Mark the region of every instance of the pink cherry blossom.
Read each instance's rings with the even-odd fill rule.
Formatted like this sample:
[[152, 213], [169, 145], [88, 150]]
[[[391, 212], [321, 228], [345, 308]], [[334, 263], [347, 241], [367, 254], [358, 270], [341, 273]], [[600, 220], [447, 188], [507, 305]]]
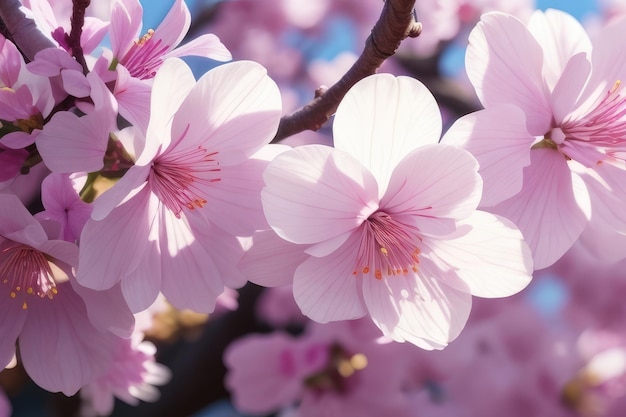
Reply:
[[[78, 249], [73, 243], [48, 238], [50, 234], [30, 214], [14, 195], [0, 193], [0, 274], [3, 280], [0, 284], [0, 293], [4, 299], [0, 306], [0, 326], [3, 336], [0, 340], [0, 362], [3, 367], [11, 361], [15, 352], [15, 342], [19, 341], [20, 358], [28, 374], [38, 385], [47, 390], [72, 395], [81, 387], [105, 371], [115, 336], [104, 329], [97, 329], [90, 320], [85, 303], [76, 290], [72, 269], [77, 265]], [[115, 304], [96, 305], [93, 298], [91, 307], [105, 310]]]
[[469, 153], [450, 146], [437, 144], [441, 130], [441, 116], [433, 97], [423, 85], [413, 79], [382, 74], [369, 77], [359, 82], [345, 97], [337, 111], [333, 128], [335, 148], [318, 145], [302, 146], [281, 154], [270, 163], [264, 174], [263, 207], [269, 224], [278, 235], [291, 243], [311, 245], [305, 252], [309, 257], [297, 267], [293, 280], [294, 296], [304, 314], [318, 322], [352, 319], [369, 315], [383, 332], [397, 341], [408, 341], [426, 349], [442, 348], [459, 334], [469, 314], [472, 296], [499, 297], [515, 294], [530, 282], [531, 259], [518, 230], [507, 221], [476, 209], [481, 196], [482, 181], [477, 173], [478, 165]]
[[136, 162], [113, 187], [95, 200], [93, 213], [82, 232], [78, 280], [87, 287], [102, 290], [121, 282], [123, 292], [133, 311], [140, 311], [152, 303], [160, 290], [174, 306], [206, 312], [213, 311], [216, 297], [223, 292], [224, 284], [230, 287], [240, 287], [245, 281], [235, 266], [243, 254], [243, 246], [236, 236], [251, 236], [256, 229], [268, 228], [261, 207], [262, 172], [272, 155], [262, 149], [275, 134], [281, 110], [279, 90], [260, 65], [250, 62], [240, 62], [224, 65], [211, 70], [196, 83], [188, 66], [177, 58], [165, 62], [154, 81], [150, 118], [145, 145], [138, 155]]
[[178, 47], [189, 28], [191, 23], [191, 18], [188, 8], [183, 0], [176, 0], [172, 7], [157, 29], [148, 31], [144, 36], [137, 40], [141, 31], [143, 10], [139, 0], [115, 0], [112, 5], [110, 35], [113, 54], [116, 62], [124, 66], [132, 77], [142, 79], [153, 78], [163, 61], [169, 57], [202, 56], [220, 61], [226, 61], [231, 59], [230, 53], [214, 34], [202, 35], [186, 44]]
[[151, 342], [141, 341], [142, 335], [129, 339], [118, 339], [113, 349], [112, 361], [108, 364], [107, 372], [82, 388], [80, 394], [82, 400], [81, 407], [81, 415], [85, 417], [105, 416], [111, 414], [113, 410], [115, 397], [131, 405], [138, 405], [140, 400], [150, 402], [158, 401], [160, 394], [155, 385], [164, 385], [171, 379], [171, 373], [169, 369], [155, 361], [156, 348]]
[[[620, 82], [625, 77], [623, 57], [615, 58], [616, 42], [622, 42], [626, 19], [607, 26], [593, 45], [581, 25], [571, 16], [555, 10], [534, 13], [527, 26], [512, 16], [493, 12], [484, 16], [471, 35], [466, 62], [469, 77], [486, 111], [458, 121], [443, 141], [458, 144], [474, 153], [481, 166], [481, 173], [485, 178], [485, 195], [490, 198], [482, 203], [491, 211], [509, 218], [520, 228], [533, 253], [535, 268], [539, 269], [549, 266], [565, 253], [587, 228], [595, 232], [587, 240], [594, 253], [613, 252], [609, 248], [614, 236], [626, 232], [626, 219], [621, 207], [625, 198], [626, 162], [623, 157], [626, 113], [626, 103]], [[510, 109], [507, 105], [517, 106], [522, 112]], [[520, 126], [523, 120], [528, 133]], [[512, 167], [507, 170], [504, 161]]]

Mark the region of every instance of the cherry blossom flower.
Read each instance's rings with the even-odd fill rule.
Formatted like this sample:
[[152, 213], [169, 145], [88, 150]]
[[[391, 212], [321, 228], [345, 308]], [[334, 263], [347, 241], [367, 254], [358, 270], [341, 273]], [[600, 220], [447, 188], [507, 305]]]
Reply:
[[115, 185], [95, 200], [93, 212], [82, 233], [78, 279], [83, 285], [98, 290], [106, 289], [119, 282], [132, 311], [140, 311], [152, 303], [160, 291], [177, 307], [209, 312], [213, 310], [216, 297], [223, 292], [224, 284], [234, 288], [246, 282], [235, 267], [243, 253], [243, 246], [235, 236], [251, 236], [256, 229], [268, 228], [261, 207], [262, 171], [273, 156], [261, 149], [275, 135], [281, 111], [279, 90], [260, 65], [252, 62], [239, 62], [220, 66], [208, 72], [196, 83], [189, 67], [177, 58], [166, 61], [154, 80], [150, 119], [145, 146], [138, 154], [136, 162]]
[[[32, 216], [15, 196], [8, 194], [0, 194], [0, 277], [0, 294], [3, 298], [0, 308], [0, 328], [3, 336], [0, 340], [0, 363], [3, 368], [11, 361], [15, 352], [15, 342], [19, 341], [20, 358], [29, 376], [41, 387], [52, 392], [61, 391], [67, 395], [73, 395], [82, 386], [105, 371], [115, 336], [106, 330], [97, 328], [92, 324], [85, 302], [78, 292], [72, 272], [78, 261], [78, 248], [72, 243], [48, 238], [50, 234]], [[119, 307], [119, 303], [101, 302], [97, 305], [97, 299], [91, 298], [90, 307], [106, 311], [110, 308]]]
[[[302, 146], [282, 153], [270, 163], [264, 174], [265, 186], [262, 196], [264, 212], [273, 230], [288, 242], [307, 245], [307, 259], [298, 266], [293, 277], [294, 296], [304, 314], [318, 322], [352, 319], [369, 315], [385, 334], [400, 342], [408, 341], [426, 349], [441, 349], [458, 335], [469, 315], [472, 294], [484, 297], [504, 297], [520, 291], [530, 282], [531, 258], [519, 231], [507, 221], [476, 209], [481, 196], [482, 183], [476, 160], [468, 153], [450, 146], [437, 144], [441, 130], [441, 116], [433, 97], [422, 84], [410, 78], [384, 74], [367, 77], [352, 88], [338, 108], [333, 128], [335, 148], [319, 145]], [[265, 268], [260, 259], [256, 266], [261, 271]], [[263, 285], [262, 279], [249, 278]]]
[[486, 14], [471, 34], [466, 60], [468, 75], [486, 110], [459, 120], [442, 141], [457, 144], [473, 153], [481, 165], [481, 173], [485, 181], [485, 194], [489, 199], [480, 203], [491, 211], [509, 218], [520, 228], [533, 253], [535, 268], [540, 269], [549, 266], [565, 253], [587, 228], [590, 232], [587, 239], [589, 249], [599, 256], [615, 253], [615, 239], [626, 240], [626, 217], [622, 208], [626, 193], [626, 162], [624, 158], [626, 102], [620, 80], [624, 80], [624, 56], [615, 56], [616, 42], [622, 42], [626, 19], [607, 26], [592, 45], [581, 25], [572, 17], [560, 11], [534, 12], [527, 26], [512, 16], [499, 13]]
[[183, 0], [176, 0], [172, 7], [157, 29], [148, 31], [143, 37], [137, 39], [141, 31], [143, 10], [139, 0], [115, 0], [112, 5], [110, 33], [111, 45], [115, 62], [124, 66], [128, 71], [131, 77], [145, 79], [153, 78], [163, 61], [170, 57], [180, 57], [192, 55], [202, 56], [220, 61], [227, 61], [231, 59], [231, 54], [214, 34], [204, 34], [177, 48], [190, 27], [191, 21], [189, 10]]

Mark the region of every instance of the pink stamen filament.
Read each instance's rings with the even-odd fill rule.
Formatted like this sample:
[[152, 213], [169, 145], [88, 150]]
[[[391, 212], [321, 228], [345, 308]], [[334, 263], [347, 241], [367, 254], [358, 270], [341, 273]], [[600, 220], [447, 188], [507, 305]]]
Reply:
[[576, 140], [592, 142], [594, 146], [611, 147], [618, 146], [623, 147], [626, 134], [626, 98], [621, 94], [622, 90], [621, 83], [618, 79], [606, 94], [589, 113], [580, 119], [565, 121], [560, 127], [570, 140]]
[[162, 39], [153, 39], [154, 30], [149, 30], [142, 38], [135, 42], [128, 51], [119, 61], [123, 65], [127, 68], [131, 76], [140, 79], [148, 79], [152, 78], [156, 75], [156, 71], [163, 61], [163, 55], [170, 49], [170, 45], [162, 45]]
[[372, 271], [376, 279], [381, 279], [385, 276], [400, 275], [407, 275], [410, 270], [417, 273], [418, 269], [420, 249], [416, 246], [420, 240], [416, 230], [395, 220], [388, 214], [382, 211], [376, 211], [363, 224], [362, 237], [357, 256], [356, 268], [353, 275], [360, 273], [367, 275]]
[[165, 154], [155, 160], [148, 181], [152, 184], [152, 189], [162, 203], [179, 218], [181, 211], [185, 208], [192, 210], [203, 207], [207, 202], [204, 189], [211, 184], [220, 181], [219, 174], [221, 170], [216, 158], [218, 152], [209, 153], [206, 149], [199, 146], [197, 148], [184, 150], [178, 152]]
[[9, 296], [15, 299], [21, 293], [23, 298], [22, 308], [27, 310], [28, 306], [25, 299], [27, 295], [34, 295], [42, 298], [47, 297], [52, 299], [58, 292], [54, 278], [52, 269], [48, 260], [43, 253], [26, 245], [12, 242], [3, 247], [0, 252], [0, 277], [2, 277], [2, 283], [9, 285], [10, 289]]

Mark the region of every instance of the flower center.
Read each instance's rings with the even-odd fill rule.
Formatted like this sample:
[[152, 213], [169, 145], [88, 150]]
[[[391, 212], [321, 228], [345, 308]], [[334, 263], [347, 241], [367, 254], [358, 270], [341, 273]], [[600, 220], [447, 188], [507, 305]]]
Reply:
[[163, 56], [168, 50], [170, 46], [162, 44], [162, 39], [153, 40], [154, 30], [150, 29], [143, 37], [135, 41], [128, 52], [118, 61], [126, 67], [132, 77], [142, 79], [147, 79], [154, 78], [156, 71], [163, 61]]
[[357, 256], [356, 268], [352, 274], [356, 275], [360, 273], [367, 275], [372, 271], [376, 279], [382, 279], [383, 275], [389, 276], [394, 275], [408, 275], [409, 269], [416, 273], [418, 269], [420, 251], [417, 245], [420, 240], [416, 230], [393, 219], [390, 215], [383, 211], [376, 211], [362, 225], [363, 233]]
[[13, 242], [6, 242], [1, 246], [0, 253], [0, 277], [2, 277], [2, 283], [8, 285], [10, 289], [9, 296], [14, 299], [21, 294], [23, 301], [22, 306], [23, 310], [28, 308], [26, 300], [26, 295], [34, 295], [42, 298], [46, 296], [51, 299], [58, 293], [51, 266], [45, 255], [41, 252], [26, 245]]
[[185, 208], [192, 210], [203, 207], [207, 203], [205, 189], [213, 183], [220, 181], [219, 174], [220, 170], [219, 163], [216, 158], [219, 152], [208, 152], [205, 148], [198, 146], [197, 148], [167, 153], [162, 155], [154, 160], [148, 181], [151, 185], [153, 191], [162, 203], [179, 218], [181, 211]]

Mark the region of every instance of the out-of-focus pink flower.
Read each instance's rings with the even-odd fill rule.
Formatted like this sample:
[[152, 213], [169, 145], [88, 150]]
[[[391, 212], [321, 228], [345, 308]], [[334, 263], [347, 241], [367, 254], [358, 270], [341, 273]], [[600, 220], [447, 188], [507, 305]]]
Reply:
[[486, 14], [472, 32], [466, 60], [468, 75], [486, 110], [460, 120], [444, 138], [444, 142], [459, 144], [474, 154], [479, 161], [488, 199], [481, 203], [491, 211], [509, 218], [519, 227], [532, 250], [536, 270], [549, 266], [567, 251], [586, 228], [601, 233], [588, 238], [590, 250], [597, 254], [615, 252], [607, 247], [614, 244], [613, 236], [626, 232], [626, 216], [621, 208], [626, 198], [626, 163], [624, 159], [626, 123], [626, 102], [620, 82], [626, 75], [624, 57], [614, 55], [616, 44], [624, 40], [622, 34], [626, 27], [626, 20], [607, 26], [593, 46], [581, 25], [570, 15], [554, 10], [534, 13], [527, 26], [512, 16], [499, 13]]
[[141, 31], [143, 10], [139, 0], [114, 0], [112, 8], [110, 33], [111, 45], [115, 61], [127, 69], [131, 77], [142, 79], [153, 78], [164, 60], [170, 57], [201, 56], [221, 61], [227, 61], [231, 59], [230, 53], [214, 34], [205, 34], [179, 47], [178, 46], [189, 29], [191, 22], [189, 10], [183, 0], [176, 0], [169, 12], [156, 30], [150, 30], [141, 38], [137, 39]]
[[9, 181], [19, 175], [24, 163], [26, 160], [29, 154], [25, 149], [11, 149], [0, 144], [0, 183]]
[[[0, 325], [3, 336], [0, 340], [0, 363], [3, 367], [12, 360], [15, 350], [15, 342], [19, 340], [20, 358], [28, 374], [38, 385], [47, 390], [72, 395], [82, 386], [104, 372], [115, 337], [105, 329], [96, 329], [90, 320], [85, 303], [74, 288], [75, 282], [71, 270], [77, 266], [78, 248], [74, 244], [48, 237], [57, 233], [47, 231], [30, 214], [14, 195], [0, 194], [0, 277], [0, 291], [3, 301], [0, 305]], [[98, 308], [95, 298], [90, 300], [91, 308]], [[112, 308], [115, 304], [105, 303], [100, 309]]]
[[[413, 79], [382, 74], [366, 78], [353, 87], [338, 107], [333, 128], [335, 148], [318, 145], [303, 146], [284, 152], [271, 162], [264, 174], [263, 207], [268, 221], [274, 231], [288, 242], [311, 246], [304, 249], [309, 257], [296, 268], [293, 282], [294, 296], [303, 313], [318, 322], [352, 319], [369, 315], [385, 334], [400, 342], [407, 341], [427, 349], [442, 348], [459, 334], [469, 314], [472, 294], [485, 297], [508, 296], [524, 288], [530, 280], [531, 263], [530, 254], [517, 229], [508, 222], [476, 209], [481, 195], [482, 182], [477, 173], [478, 165], [469, 153], [450, 146], [437, 144], [441, 130], [441, 118], [436, 102], [426, 87]], [[250, 279], [262, 285], [264, 273]], [[263, 270], [263, 261], [259, 258], [256, 268]]]
[[174, 306], [205, 312], [213, 311], [216, 297], [223, 292], [224, 284], [234, 288], [246, 282], [235, 266], [243, 254], [243, 247], [235, 236], [251, 236], [256, 229], [268, 228], [261, 207], [262, 171], [274, 155], [261, 149], [275, 134], [281, 111], [279, 90], [260, 65], [250, 62], [239, 62], [220, 66], [208, 72], [196, 83], [189, 67], [178, 59], [171, 59], [164, 64], [154, 81], [150, 120], [146, 143], [135, 163], [115, 185], [95, 200], [93, 213], [82, 232], [78, 280], [94, 290], [108, 288], [121, 281], [124, 294], [133, 311], [140, 311], [150, 305], [161, 291]]
[[402, 389], [405, 356], [395, 356], [394, 345], [376, 343], [376, 329], [369, 320], [331, 323], [323, 326], [313, 324], [304, 335], [297, 339], [282, 333], [275, 333], [268, 335], [250, 335], [233, 343], [226, 351], [224, 360], [229, 370], [226, 379], [226, 385], [231, 390], [235, 406], [243, 412], [264, 413], [285, 410], [291, 406], [295, 407], [293, 416], [359, 416], [363, 417], [387, 415], [409, 416], [408, 399]]
[[81, 415], [85, 417], [108, 416], [113, 412], [115, 397], [131, 405], [137, 405], [140, 401], [155, 402], [161, 396], [156, 386], [166, 384], [171, 378], [171, 373], [169, 369], [155, 361], [156, 348], [151, 342], [141, 341], [142, 335], [129, 339], [117, 339], [117, 343], [113, 348], [112, 360], [108, 365], [106, 373], [91, 382], [80, 390], [82, 402], [81, 407]]

